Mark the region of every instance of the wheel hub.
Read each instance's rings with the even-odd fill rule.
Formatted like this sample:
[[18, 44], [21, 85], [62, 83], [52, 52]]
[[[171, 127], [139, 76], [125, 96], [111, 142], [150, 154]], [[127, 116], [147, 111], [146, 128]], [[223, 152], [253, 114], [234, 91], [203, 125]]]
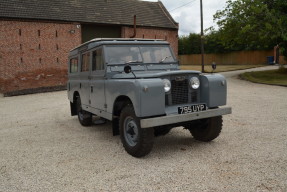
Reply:
[[125, 130], [124, 133], [125, 139], [127, 143], [131, 146], [135, 146], [137, 144], [138, 140], [138, 127], [136, 123], [132, 117], [128, 117], [125, 119], [124, 126]]

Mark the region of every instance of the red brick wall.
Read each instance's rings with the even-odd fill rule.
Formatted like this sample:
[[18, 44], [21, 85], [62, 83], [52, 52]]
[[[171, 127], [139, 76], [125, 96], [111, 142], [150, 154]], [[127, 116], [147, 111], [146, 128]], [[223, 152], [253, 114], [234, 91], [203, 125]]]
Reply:
[[[70, 50], [81, 43], [81, 28], [77, 28], [78, 23], [58, 23], [35, 21], [36, 22], [22, 21], [10, 21], [0, 20], [0, 92], [4, 93], [28, 89], [54, 86], [65, 85], [67, 80], [67, 57]], [[177, 55], [178, 45], [178, 34], [177, 30], [142, 28], [137, 28], [137, 34], [136, 38], [163, 39], [169, 41], [176, 55]], [[133, 27], [122, 27], [122, 37], [129, 38], [133, 33]], [[74, 33], [70, 32], [73, 29]]]
[[[16, 91], [17, 90], [59, 85], [65, 85], [67, 73], [67, 57], [70, 50], [81, 43], [81, 29], [76, 27], [77, 23], [69, 24], [38, 22], [8, 21], [1, 20], [0, 23], [0, 92]], [[70, 33], [71, 29], [75, 31], [75, 33]]]
[[[161, 29], [157, 29], [145, 28], [137, 27], [136, 37], [135, 38], [155, 39], [163, 39], [168, 41], [173, 49], [174, 52], [177, 57], [178, 53], [178, 31], [176, 30]], [[134, 33], [134, 28], [132, 27], [122, 27], [122, 37], [125, 38], [130, 38]]]

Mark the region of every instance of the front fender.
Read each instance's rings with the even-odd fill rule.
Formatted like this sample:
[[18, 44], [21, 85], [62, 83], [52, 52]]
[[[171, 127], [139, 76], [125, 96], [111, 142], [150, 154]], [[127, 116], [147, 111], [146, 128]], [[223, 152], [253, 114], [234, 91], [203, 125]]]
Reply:
[[206, 75], [202, 75], [201, 78], [201, 102], [206, 103], [209, 108], [211, 108], [226, 105], [227, 95], [227, 83], [225, 77], [219, 74], [210, 74]]
[[138, 117], [148, 117], [161, 115], [165, 114], [165, 95], [163, 81], [159, 78], [154, 78], [152, 79], [115, 79], [107, 80], [106, 85], [106, 90], [107, 112], [112, 114], [115, 100], [120, 96], [127, 96], [132, 102], [135, 112]]
[[145, 79], [139, 80], [137, 81], [137, 85], [139, 88], [140, 108], [139, 112], [140, 116], [138, 117], [149, 117], [153, 116], [164, 115], [165, 113], [165, 97], [164, 86], [163, 81], [159, 78], [155, 79]]

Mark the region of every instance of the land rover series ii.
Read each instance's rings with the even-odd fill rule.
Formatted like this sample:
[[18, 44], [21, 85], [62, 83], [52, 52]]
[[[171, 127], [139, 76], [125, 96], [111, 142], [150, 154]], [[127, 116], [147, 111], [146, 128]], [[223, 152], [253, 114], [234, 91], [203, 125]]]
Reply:
[[71, 50], [69, 54], [67, 91], [72, 116], [77, 115], [81, 125], [88, 126], [92, 124], [92, 117], [97, 116], [112, 123], [113, 135], [119, 135], [126, 151], [132, 156], [141, 157], [147, 155], [152, 149], [154, 137], [167, 134], [174, 127], [182, 126], [189, 131], [196, 140], [207, 142], [212, 140], [219, 136], [222, 128], [222, 115], [231, 114], [231, 107], [221, 107], [226, 105], [227, 91], [226, 79], [221, 74], [203, 74], [199, 71], [185, 70], [180, 70], [177, 60], [170, 47], [168, 42], [161, 40], [133, 39], [94, 39]]

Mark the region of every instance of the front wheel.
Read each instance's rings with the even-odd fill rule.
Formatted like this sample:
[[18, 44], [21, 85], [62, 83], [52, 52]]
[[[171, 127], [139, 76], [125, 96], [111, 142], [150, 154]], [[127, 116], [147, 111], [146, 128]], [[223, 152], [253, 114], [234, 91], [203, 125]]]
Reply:
[[198, 120], [194, 122], [191, 122], [191, 123], [187, 128], [195, 139], [200, 141], [207, 142], [211, 141], [219, 136], [220, 133], [222, 129], [222, 116], [216, 116], [218, 117], [214, 117], [206, 119]]
[[152, 128], [148, 128], [142, 129], [140, 125], [140, 119], [136, 116], [133, 108], [132, 105], [127, 105], [122, 111], [120, 115], [120, 134], [121, 140], [126, 151], [131, 155], [135, 157], [141, 157], [146, 155], [149, 154], [152, 149], [153, 145], [154, 137], [154, 131]]

